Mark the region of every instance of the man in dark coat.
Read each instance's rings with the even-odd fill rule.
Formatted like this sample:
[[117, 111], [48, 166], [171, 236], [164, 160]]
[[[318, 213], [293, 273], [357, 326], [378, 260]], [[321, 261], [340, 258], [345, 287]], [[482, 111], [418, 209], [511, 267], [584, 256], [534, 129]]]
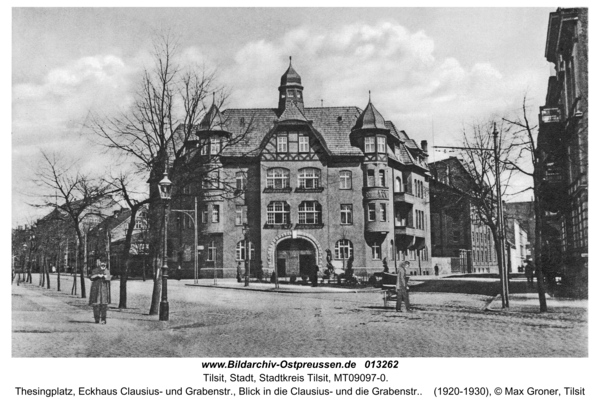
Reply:
[[91, 273], [90, 278], [92, 280], [92, 284], [90, 292], [89, 305], [93, 305], [93, 311], [95, 323], [99, 323], [106, 324], [106, 317], [108, 304], [111, 302], [110, 291], [110, 281], [111, 277], [106, 262], [101, 261], [98, 267], [94, 268]]

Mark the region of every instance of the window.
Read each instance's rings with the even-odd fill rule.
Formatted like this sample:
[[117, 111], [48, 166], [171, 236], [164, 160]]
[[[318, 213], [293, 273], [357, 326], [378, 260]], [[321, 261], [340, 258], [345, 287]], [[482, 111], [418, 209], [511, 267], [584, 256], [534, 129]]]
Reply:
[[240, 226], [247, 222], [247, 211], [246, 206], [237, 205], [236, 208], [235, 225]]
[[374, 187], [375, 185], [375, 171], [371, 169], [370, 169], [368, 170], [367, 171], [367, 187]]
[[135, 229], [146, 229], [147, 212], [140, 212], [136, 217], [134, 228]]
[[381, 259], [381, 245], [377, 242], [373, 242], [371, 246], [372, 254], [372, 259]]
[[239, 190], [245, 190], [246, 186], [246, 178], [245, 173], [240, 171], [241, 172], [236, 172], [236, 189]]
[[215, 156], [219, 154], [221, 148], [220, 147], [220, 142], [218, 139], [214, 138], [212, 138], [210, 142], [210, 152], [211, 156]]
[[375, 203], [368, 203], [368, 221], [375, 221], [376, 219], [376, 208]]
[[289, 206], [287, 203], [280, 201], [274, 201], [269, 204], [267, 208], [267, 223], [271, 225], [280, 225], [289, 224], [289, 219], [290, 211]]
[[352, 173], [349, 171], [340, 171], [340, 189], [351, 189], [352, 187]]
[[375, 151], [375, 141], [374, 137], [365, 137], [365, 141], [364, 139], [365, 145], [365, 153], [374, 153]]
[[305, 153], [309, 152], [309, 137], [304, 135], [300, 135], [299, 138], [299, 152], [301, 153]]
[[288, 140], [287, 135], [278, 135], [277, 138], [277, 153], [286, 153], [288, 150]]
[[207, 261], [212, 261], [213, 263], [216, 259], [216, 253], [217, 253], [215, 241], [211, 241], [208, 246], [208, 250]]
[[212, 222], [214, 223], [218, 223], [220, 220], [220, 206], [216, 204], [214, 206], [213, 204], [212, 217]]
[[210, 141], [207, 139], [203, 139], [200, 141], [201, 145], [201, 155], [208, 155], [209, 145]]
[[341, 204], [341, 211], [340, 209], [341, 215], [341, 224], [352, 224], [353, 222], [353, 208], [352, 204]]
[[[246, 242], [247, 241], [243, 240], [237, 243], [236, 248], [236, 260], [241, 261], [246, 260]], [[248, 241], [249, 253], [248, 261], [249, 260], [253, 260], [255, 257], [255, 251], [254, 244], [250, 241]]]
[[350, 240], [343, 239], [337, 241], [335, 245], [335, 259], [340, 260], [349, 259], [353, 254], [353, 246]]
[[219, 188], [220, 180], [220, 170], [216, 169], [212, 169], [210, 172], [205, 174], [202, 180], [202, 188], [205, 189], [217, 189]]
[[289, 170], [281, 168], [275, 168], [267, 170], [267, 188], [279, 189], [288, 188], [290, 187], [290, 175]]
[[395, 182], [395, 192], [402, 192], [402, 181], [401, 177], [396, 177]]
[[298, 178], [298, 187], [304, 189], [314, 189], [320, 187], [320, 170], [315, 168], [304, 168], [299, 171]]
[[386, 222], [387, 220], [387, 204], [385, 203], [380, 203], [380, 207], [381, 219], [382, 222]]
[[379, 173], [378, 181], [378, 185], [382, 187], [385, 187], [385, 170], [380, 170]]
[[377, 148], [379, 153], [385, 153], [386, 151], [386, 138], [384, 137], [377, 137]]
[[208, 223], [208, 206], [203, 206], [201, 209], [201, 222], [204, 223]]
[[319, 203], [315, 201], [305, 201], [300, 204], [299, 209], [299, 224], [321, 224], [321, 207]]

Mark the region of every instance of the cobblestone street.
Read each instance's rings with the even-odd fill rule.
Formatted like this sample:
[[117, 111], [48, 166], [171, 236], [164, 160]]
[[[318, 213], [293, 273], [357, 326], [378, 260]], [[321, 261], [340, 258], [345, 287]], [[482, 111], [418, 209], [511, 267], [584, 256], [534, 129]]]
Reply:
[[498, 310], [494, 296], [432, 292], [417, 292], [410, 294], [414, 311], [397, 313], [393, 308], [384, 308], [380, 290], [366, 289], [359, 292], [322, 287], [314, 289], [303, 285], [282, 294], [263, 289], [245, 290], [228, 280], [219, 280], [221, 288], [209, 288], [213, 280], [201, 280], [203, 286], [188, 285], [192, 282], [169, 280], [170, 322], [159, 322], [157, 316], [147, 316], [153, 282], [128, 281], [128, 310], [118, 310], [118, 281], [114, 280], [107, 325], [96, 325], [86, 300], [70, 295], [72, 278], [62, 276], [62, 292], [56, 292], [56, 276], [52, 280], [52, 289], [40, 288], [34, 275], [34, 284], [12, 285], [12, 353], [14, 357], [399, 357], [586, 357], [588, 353], [587, 301], [549, 300], [549, 313], [538, 314], [534, 293], [515, 296], [510, 310]]

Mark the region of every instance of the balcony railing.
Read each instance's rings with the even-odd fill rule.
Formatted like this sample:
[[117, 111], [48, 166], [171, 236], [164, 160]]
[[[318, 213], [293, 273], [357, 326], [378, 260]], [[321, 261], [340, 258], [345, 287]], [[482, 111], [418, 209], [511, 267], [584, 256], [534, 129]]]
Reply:
[[561, 110], [558, 108], [542, 108], [540, 112], [540, 114], [541, 122], [545, 124], [552, 123], [560, 123], [561, 119]]

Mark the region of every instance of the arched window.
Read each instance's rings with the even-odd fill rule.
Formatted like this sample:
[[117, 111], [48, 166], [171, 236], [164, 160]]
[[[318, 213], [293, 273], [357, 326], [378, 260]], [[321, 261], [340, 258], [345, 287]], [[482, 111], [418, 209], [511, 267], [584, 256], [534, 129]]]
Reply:
[[267, 171], [267, 188], [278, 189], [290, 188], [290, 174], [289, 170], [282, 168], [273, 168], [268, 170]]
[[335, 245], [335, 259], [339, 260], [348, 259], [353, 255], [353, 246], [351, 241], [344, 239], [337, 241]]
[[244, 172], [240, 171], [238, 172], [236, 172], [236, 189], [239, 190], [245, 190], [246, 186], [246, 177]]
[[320, 170], [315, 168], [304, 168], [299, 170], [298, 179], [298, 188], [305, 189], [315, 189], [320, 187]]
[[290, 223], [290, 210], [289, 206], [286, 202], [280, 201], [272, 201], [267, 207], [267, 223], [270, 225], [284, 225]]
[[[236, 249], [236, 260], [241, 261], [246, 260], [246, 244], [244, 240], [237, 242]], [[254, 244], [250, 241], [248, 241], [249, 253], [248, 261], [249, 260], [253, 260], [255, 257], [255, 251]]]
[[402, 192], [402, 180], [400, 176], [397, 176], [395, 180], [395, 192]]
[[298, 214], [298, 224], [321, 224], [321, 206], [318, 202], [314, 201], [304, 201], [299, 205]]
[[385, 170], [380, 170], [379, 173], [378, 182], [378, 186], [385, 187], [386, 183], [385, 178]]
[[146, 229], [147, 219], [147, 212], [144, 211], [137, 214], [136, 218], [135, 223], [134, 229]]

